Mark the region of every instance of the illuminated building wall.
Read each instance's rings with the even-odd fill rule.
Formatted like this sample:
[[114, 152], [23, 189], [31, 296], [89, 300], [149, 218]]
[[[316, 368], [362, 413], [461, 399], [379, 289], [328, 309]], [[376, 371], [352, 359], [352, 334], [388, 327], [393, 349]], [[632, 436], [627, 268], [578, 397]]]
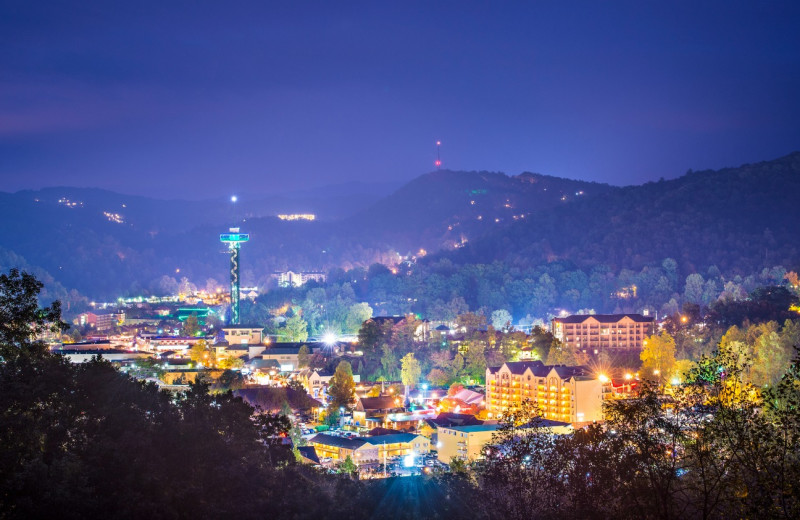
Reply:
[[570, 367], [562, 365], [545, 365], [539, 361], [520, 361], [506, 363], [499, 367], [487, 368], [486, 377], [486, 410], [493, 415], [501, 415], [511, 408], [518, 407], [526, 400], [536, 403], [540, 409], [544, 418], [571, 423], [580, 423], [603, 420], [602, 405], [603, 400], [611, 391], [610, 381], [604, 382], [590, 373], [585, 367]]
[[553, 318], [551, 325], [551, 333], [563, 343], [584, 351], [593, 351], [627, 349], [642, 349], [645, 338], [654, 333], [654, 318], [637, 314], [612, 314], [610, 315], [574, 315], [561, 318]]

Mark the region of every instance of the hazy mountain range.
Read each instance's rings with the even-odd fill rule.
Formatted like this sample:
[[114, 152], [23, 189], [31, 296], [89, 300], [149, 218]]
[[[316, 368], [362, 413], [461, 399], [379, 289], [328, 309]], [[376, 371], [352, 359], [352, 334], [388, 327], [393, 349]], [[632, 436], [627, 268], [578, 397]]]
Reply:
[[[350, 183], [267, 197], [252, 197], [242, 192], [236, 205], [228, 200], [188, 201], [130, 196], [96, 189], [56, 188], [0, 194], [0, 269], [17, 265], [32, 270], [48, 282], [51, 296], [60, 297], [70, 288], [96, 299], [157, 290], [156, 281], [164, 275], [187, 278], [201, 286], [211, 277], [223, 283], [227, 275], [227, 258], [217, 236], [235, 223], [252, 236], [242, 250], [243, 282], [265, 284], [274, 270], [315, 270], [394, 262], [401, 256], [417, 254], [423, 248], [430, 256], [445, 255], [457, 263], [484, 263], [500, 260], [522, 266], [563, 259], [580, 264], [605, 263], [614, 269], [635, 268], [672, 256], [686, 273], [714, 264], [724, 271], [748, 271], [778, 264], [793, 268], [800, 259], [796, 236], [800, 212], [800, 152], [779, 159], [715, 171], [691, 172], [677, 179], [622, 188], [531, 173], [509, 176], [501, 173], [436, 171], [421, 176], [404, 185]], [[274, 216], [280, 213], [315, 213], [317, 221], [284, 221]]]

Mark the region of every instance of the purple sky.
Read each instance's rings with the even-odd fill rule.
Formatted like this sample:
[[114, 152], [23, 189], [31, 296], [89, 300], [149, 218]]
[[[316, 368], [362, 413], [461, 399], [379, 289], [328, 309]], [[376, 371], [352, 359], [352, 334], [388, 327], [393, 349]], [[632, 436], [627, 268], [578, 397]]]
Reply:
[[128, 193], [187, 198], [222, 196], [235, 191], [265, 193], [350, 181], [408, 180], [433, 169], [435, 139], [441, 139], [443, 165], [450, 169], [503, 171], [510, 174], [528, 171], [627, 185], [682, 174], [688, 169], [716, 168], [775, 158], [800, 148], [800, 2], [598, 2], [411, 2], [189, 1], [63, 2], [6, 0], [0, 7], [0, 192], [56, 185], [95, 186]]

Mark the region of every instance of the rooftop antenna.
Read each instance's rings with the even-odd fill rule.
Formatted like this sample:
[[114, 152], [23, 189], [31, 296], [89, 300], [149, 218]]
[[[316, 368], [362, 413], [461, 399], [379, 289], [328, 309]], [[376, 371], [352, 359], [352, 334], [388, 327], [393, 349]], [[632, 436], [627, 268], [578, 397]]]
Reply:
[[440, 169], [442, 163], [440, 157], [440, 150], [441, 142], [442, 141], [438, 140], [436, 141], [437, 157], [434, 164], [435, 164], [436, 169]]

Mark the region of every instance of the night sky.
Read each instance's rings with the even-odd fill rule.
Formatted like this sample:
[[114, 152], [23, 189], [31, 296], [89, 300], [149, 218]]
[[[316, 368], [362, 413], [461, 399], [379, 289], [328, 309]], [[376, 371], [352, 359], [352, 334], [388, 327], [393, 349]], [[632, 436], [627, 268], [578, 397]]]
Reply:
[[630, 184], [682, 175], [687, 169], [718, 168], [780, 157], [800, 147], [800, 2], [602, 2], [414, 2], [176, 1], [62, 2], [4, 0], [0, 6], [0, 192], [56, 185], [91, 186], [164, 198], [202, 198], [249, 192], [262, 194], [350, 181], [406, 181], [433, 169], [436, 140], [441, 138], [443, 166], [455, 170], [530, 171], [615, 184]]

